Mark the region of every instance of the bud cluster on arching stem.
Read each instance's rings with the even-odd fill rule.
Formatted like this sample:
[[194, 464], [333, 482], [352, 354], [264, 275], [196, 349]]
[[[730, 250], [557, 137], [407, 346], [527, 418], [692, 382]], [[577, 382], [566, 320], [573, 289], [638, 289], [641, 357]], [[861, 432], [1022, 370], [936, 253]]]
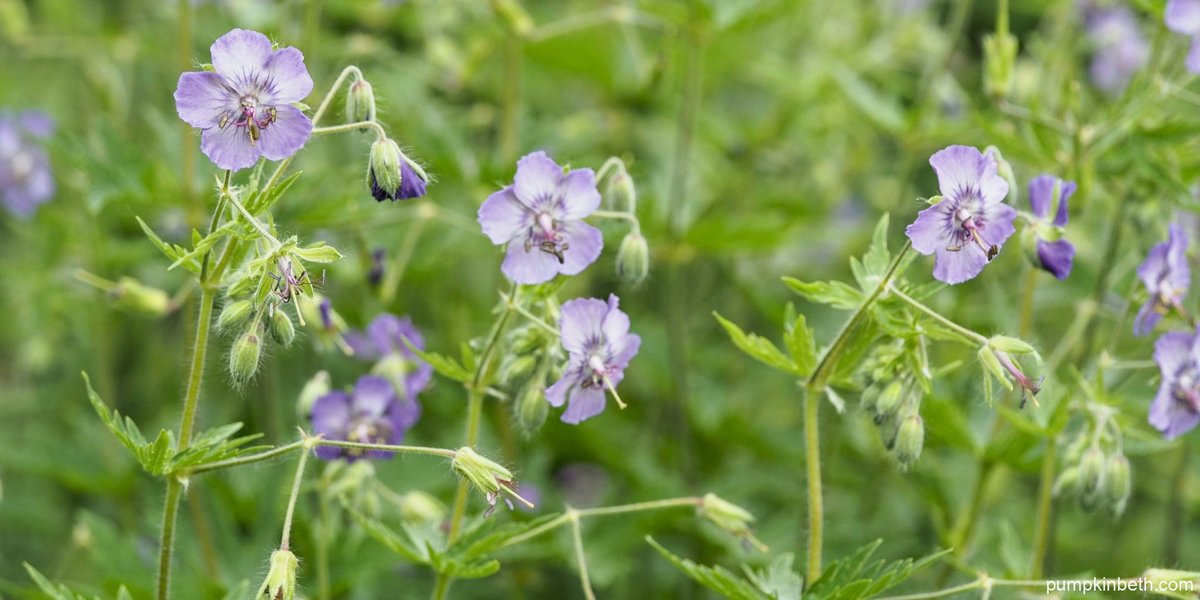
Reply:
[[1089, 512], [1102, 506], [1115, 516], [1120, 516], [1124, 511], [1132, 491], [1131, 466], [1122, 449], [1122, 434], [1111, 407], [1093, 404], [1087, 406], [1087, 422], [1075, 432], [1063, 455], [1063, 468], [1054, 485], [1054, 495], [1071, 494], [1075, 495], [1081, 508]]
[[[561, 362], [562, 354], [556, 333], [531, 321], [511, 328], [505, 335], [504, 345], [508, 350], [501, 359], [496, 372], [496, 387], [510, 391], [510, 406], [517, 430], [526, 438], [531, 438], [543, 425], [550, 409], [545, 398], [545, 391], [557, 366]], [[546, 323], [558, 321], [559, 309], [554, 297], [536, 294], [522, 294], [507, 300], [519, 304], [521, 308]]]
[[511, 471], [499, 464], [478, 454], [472, 447], [465, 446], [456, 450], [451, 464], [453, 471], [468, 480], [472, 486], [484, 494], [489, 506], [484, 516], [489, 516], [494, 511], [497, 500], [502, 498], [511, 510], [513, 507], [512, 500], [516, 500], [532, 509], [534, 505], [518, 494], [514, 476]]
[[878, 429], [882, 443], [895, 459], [901, 469], [906, 469], [920, 457], [924, 444], [924, 422], [920, 415], [920, 407], [925, 391], [923, 379], [918, 377], [919, 369], [914, 369], [909, 363], [911, 357], [921, 355], [918, 349], [910, 346], [920, 343], [897, 339], [891, 343], [879, 345], [865, 363], [863, 370], [863, 389], [861, 400], [863, 409], [871, 415]]

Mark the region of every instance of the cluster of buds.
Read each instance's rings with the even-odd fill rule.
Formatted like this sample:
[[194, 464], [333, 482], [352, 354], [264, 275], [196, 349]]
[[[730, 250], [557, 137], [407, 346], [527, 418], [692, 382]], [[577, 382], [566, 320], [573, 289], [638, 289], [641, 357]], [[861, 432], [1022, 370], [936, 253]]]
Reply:
[[698, 515], [712, 523], [721, 529], [740, 539], [747, 548], [752, 547], [764, 552], [768, 551], [768, 547], [754, 536], [751, 526], [756, 519], [751, 513], [743, 508], [725, 500], [712, 493], [708, 493], [702, 498], [697, 508]]
[[478, 490], [484, 493], [489, 507], [483, 516], [488, 517], [494, 511], [497, 501], [502, 498], [511, 510], [513, 507], [512, 500], [516, 500], [533, 509], [534, 505], [519, 494], [514, 476], [508, 469], [497, 463], [480, 455], [471, 447], [465, 446], [455, 451], [455, 455], [452, 461], [452, 468], [454, 472], [465, 478]]
[[[527, 438], [532, 437], [543, 425], [548, 413], [548, 405], [545, 399], [545, 391], [555, 366], [561, 363], [561, 350], [556, 338], [549, 330], [532, 324], [527, 324], [512, 329], [507, 334], [506, 347], [510, 349], [501, 361], [497, 373], [497, 383], [513, 391], [511, 407], [517, 429]], [[544, 315], [547, 320], [556, 321], [558, 312], [556, 304], [550, 298], [529, 303], [526, 308]]]
[[1100, 407], [1095, 414], [1094, 426], [1085, 427], [1077, 435], [1064, 454], [1064, 468], [1054, 485], [1054, 495], [1071, 494], [1076, 496], [1081, 508], [1088, 512], [1104, 506], [1113, 516], [1120, 516], [1124, 511], [1132, 490], [1130, 463], [1121, 450], [1121, 433], [1115, 421], [1109, 417], [1109, 408]]
[[906, 469], [919, 458], [923, 449], [924, 435], [924, 424], [919, 412], [924, 393], [923, 387], [906, 361], [911, 354], [905, 341], [897, 340], [892, 344], [880, 346], [868, 361], [864, 371], [864, 387], [861, 399], [863, 408], [871, 415], [878, 428], [883, 444], [896, 460], [901, 469]]
[[633, 288], [640, 286], [646, 279], [649, 273], [650, 257], [648, 242], [642, 234], [636, 217], [637, 207], [637, 194], [636, 187], [623, 162], [615, 157], [609, 160], [613, 167], [613, 171], [606, 179], [603, 196], [606, 205], [619, 213], [624, 214], [634, 224], [629, 232], [621, 241], [616, 260], [616, 272], [620, 281]]

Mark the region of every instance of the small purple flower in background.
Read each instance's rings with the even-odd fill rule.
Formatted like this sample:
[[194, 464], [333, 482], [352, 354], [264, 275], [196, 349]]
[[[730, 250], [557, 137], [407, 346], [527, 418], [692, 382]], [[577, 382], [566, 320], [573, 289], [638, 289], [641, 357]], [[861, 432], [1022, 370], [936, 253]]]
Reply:
[[387, 313], [381, 313], [373, 319], [364, 332], [348, 332], [343, 336], [356, 358], [371, 362], [378, 361], [377, 372], [391, 377], [397, 388], [403, 391], [405, 402], [417, 407], [416, 395], [428, 386], [432, 378], [432, 367], [415, 355], [405, 342], [406, 340], [418, 349], [423, 350], [425, 345], [423, 336], [408, 316], [400, 317]]
[[905, 229], [914, 249], [925, 255], [936, 254], [933, 277], [948, 284], [956, 284], [974, 278], [997, 253], [1002, 245], [1015, 231], [1013, 224], [1017, 211], [1003, 203], [1009, 189], [1007, 181], [998, 175], [998, 163], [993, 153], [980, 153], [976, 148], [956, 145], [939, 150], [929, 160], [937, 175], [942, 196], [940, 201], [919, 213], [917, 219]]
[[[1062, 237], [1062, 228], [1066, 226], [1068, 219], [1068, 200], [1078, 187], [1074, 182], [1066, 181], [1050, 175], [1043, 174], [1033, 179], [1028, 186], [1029, 198], [1033, 214], [1038, 220], [1032, 225], [1036, 236], [1036, 257], [1038, 266], [1061, 280], [1068, 276], [1072, 268], [1075, 249], [1073, 244]], [[1055, 214], [1051, 220], [1051, 213]]]
[[201, 149], [220, 169], [236, 170], [253, 166], [261, 155], [270, 160], [282, 160], [295, 154], [310, 137], [313, 125], [309, 117], [291, 103], [302, 101], [312, 90], [313, 84], [300, 51], [292, 47], [275, 50], [267, 37], [259, 32], [235, 29], [215, 40], [211, 48], [213, 71], [190, 72], [181, 74], [174, 96], [179, 117], [192, 126], [202, 130]]
[[[318, 398], [313, 406], [311, 416], [314, 433], [323, 435], [325, 439], [364, 443], [397, 445], [402, 442], [405, 432], [416, 422], [419, 412], [414, 412], [413, 406], [400, 401], [392, 384], [386, 378], [375, 376], [364, 376], [359, 378], [351, 394], [338, 390], [332, 391]], [[373, 459], [391, 458], [392, 453], [378, 450], [367, 450], [321, 446], [316, 449], [317, 456], [325, 460], [344, 458], [351, 461], [365, 457]]]
[[1200, 0], [1168, 0], [1165, 11], [1165, 22], [1168, 28], [1178, 33], [1192, 36], [1192, 44], [1185, 63], [1188, 71], [1192, 73], [1200, 73]]
[[1139, 27], [1136, 15], [1124, 5], [1106, 6], [1086, 6], [1084, 10], [1087, 37], [1093, 49], [1089, 73], [1092, 83], [1098, 88], [1111, 96], [1121, 93], [1135, 73], [1143, 67], [1149, 58], [1149, 46]]
[[39, 141], [51, 135], [54, 130], [54, 121], [42, 111], [31, 110], [15, 114], [0, 111], [0, 200], [11, 213], [22, 218], [30, 217], [39, 205], [51, 199], [55, 192], [55, 183], [51, 172], [49, 158]]
[[1168, 241], [1158, 244], [1151, 248], [1146, 258], [1136, 271], [1145, 285], [1150, 297], [1137, 314], [1134, 326], [1134, 335], [1141, 336], [1149, 334], [1167, 311], [1178, 304], [1186, 296], [1190, 282], [1190, 271], [1186, 255], [1188, 240], [1186, 232], [1181, 226], [1173, 224], [1169, 229]]
[[381, 284], [384, 277], [386, 260], [387, 256], [384, 248], [377, 248], [371, 252], [371, 265], [367, 275], [368, 281], [372, 286], [377, 286]]
[[630, 323], [628, 316], [618, 309], [618, 297], [610, 295], [607, 303], [598, 299], [576, 299], [564, 303], [561, 308], [560, 330], [562, 345], [569, 355], [568, 363], [561, 379], [546, 390], [547, 399], [553, 407], [568, 405], [561, 418], [566, 423], [577, 424], [604, 411], [606, 392], [611, 392], [620, 407], [625, 407], [614, 389], [623, 380], [624, 370], [640, 348], [641, 339], [638, 335], [629, 333]]
[[1154, 358], [1160, 368], [1162, 380], [1158, 391], [1149, 411], [1149, 423], [1163, 433], [1165, 438], [1172, 439], [1194, 428], [1200, 420], [1200, 344], [1200, 328], [1197, 333], [1173, 332], [1164, 334], [1156, 341]]
[[558, 274], [574, 275], [581, 272], [599, 257], [603, 246], [601, 231], [581, 221], [599, 207], [601, 200], [596, 184], [594, 172], [588, 168], [571, 170], [567, 173], [543, 152], [538, 151], [519, 159], [513, 184], [489, 196], [478, 211], [478, 220], [484, 232], [495, 245], [509, 244], [501, 271], [510, 279], [519, 284], [538, 284], [551, 280]]

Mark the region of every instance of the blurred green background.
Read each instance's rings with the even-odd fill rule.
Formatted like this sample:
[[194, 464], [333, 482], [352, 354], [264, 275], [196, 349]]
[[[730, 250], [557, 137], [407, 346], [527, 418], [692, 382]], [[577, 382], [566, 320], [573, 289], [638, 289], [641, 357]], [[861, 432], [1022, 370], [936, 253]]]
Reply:
[[[778, 276], [812, 280], [850, 277], [846, 258], [863, 252], [878, 216], [890, 211], [893, 248], [925, 197], [938, 193], [927, 157], [950, 143], [1000, 147], [1023, 182], [1043, 171], [1080, 181], [1068, 234], [1080, 251], [1068, 281], [1040, 278], [1031, 341], [1048, 354], [1105, 272], [1098, 333], [1121, 359], [1148, 360], [1153, 340], [1130, 338], [1124, 314], [1135, 267], [1176, 208], [1196, 205], [1184, 192], [1196, 173], [1196, 104], [1162, 94], [1154, 77], [1175, 77], [1181, 68], [1141, 75], [1115, 100], [1093, 89], [1086, 78], [1090, 48], [1076, 2], [1011, 1], [1012, 27], [1022, 46], [1012, 104], [999, 106], [984, 93], [980, 39], [996, 27], [994, 2], [761, 0], [501, 1], [207, 1], [185, 8], [168, 1], [0, 0], [0, 108], [46, 110], [59, 124], [49, 143], [59, 193], [29, 221], [0, 213], [0, 597], [35, 598], [21, 561], [78, 588], [108, 597], [124, 582], [137, 599], [151, 595], [163, 485], [141, 472], [88, 406], [79, 373], [86, 370], [103, 398], [148, 431], [177, 426], [195, 300], [161, 319], [130, 312], [75, 278], [77, 268], [114, 280], [125, 274], [173, 293], [188, 280], [148, 243], [134, 218], [139, 215], [168, 240], [183, 244], [212, 208], [215, 168], [198, 151], [199, 137], [176, 118], [172, 95], [179, 73], [207, 61], [210, 42], [233, 27], [256, 29], [302, 50], [315, 83], [313, 106], [345, 65], [357, 64], [377, 91], [381, 122], [436, 179], [421, 202], [376, 204], [365, 187], [367, 134], [314, 138], [294, 165], [305, 173], [274, 212], [281, 231], [332, 243], [347, 255], [328, 269], [324, 292], [353, 326], [363, 327], [379, 310], [411, 315], [432, 350], [454, 354], [460, 342], [485, 335], [500, 276], [500, 252], [479, 232], [474, 212], [487, 195], [510, 180], [518, 156], [543, 148], [562, 164], [596, 168], [613, 154], [624, 159], [637, 186], [642, 224], [653, 253], [651, 278], [640, 290], [621, 287], [612, 266], [622, 228], [605, 224], [607, 247], [599, 262], [569, 284], [562, 297], [618, 293], [644, 343], [621, 389], [630, 407], [572, 427], [551, 418], [533, 440], [516, 438], [502, 426], [504, 405], [488, 406], [480, 448], [513, 464], [520, 480], [541, 490], [540, 512], [558, 511], [566, 500], [602, 505], [714, 492], [753, 511], [771, 556], [755, 556], [684, 510], [586, 522], [584, 534], [594, 584], [601, 597], [703, 597], [703, 593], [643, 542], [645, 533], [699, 563], [764, 563], [779, 552], [804, 553], [804, 493], [801, 398], [796, 382], [737, 353], [710, 311], [778, 340], [784, 304], [793, 300], [826, 342], [847, 316], [791, 295]], [[987, 444], [998, 410], [985, 404], [974, 357], [953, 344], [937, 344], [936, 363], [966, 362], [942, 377], [925, 404], [926, 452], [910, 472], [899, 473], [856, 401], [842, 414], [822, 411], [828, 558], [835, 558], [880, 537], [883, 558], [922, 556], [947, 545], [951, 529], [980, 486], [971, 542], [947, 563], [1020, 577], [1029, 565], [1043, 439], [1011, 425]], [[1133, 576], [1149, 565], [1200, 569], [1193, 435], [1167, 447], [1144, 422], [1155, 372], [1142, 370], [1116, 385], [1104, 400], [1121, 407], [1136, 489], [1123, 518], [1080, 512], [1069, 499], [1057, 502], [1049, 573]], [[174, 587], [181, 598], [217, 598], [242, 579], [257, 581], [278, 534], [293, 464], [290, 459], [194, 478], [182, 514]], [[297, 393], [312, 374], [326, 368], [337, 386], [349, 386], [365, 366], [314, 346], [309, 334], [288, 350], [274, 349], [254, 383], [234, 390], [225, 373], [229, 338], [214, 340], [199, 419], [202, 428], [239, 420], [274, 445], [295, 439]], [[566, 530], [504, 554], [499, 575], [455, 584], [455, 597], [528, 598], [580, 596]], [[362, 536], [348, 535], [331, 558], [334, 596], [341, 598], [426, 597], [433, 577]], [[940, 292], [931, 303], [953, 318], [982, 332], [1016, 333], [1016, 295], [1028, 269], [1015, 239], [978, 280]], [[465, 396], [459, 385], [437, 377], [407, 443], [453, 447], [461, 443]], [[449, 504], [455, 483], [438, 461], [401, 458], [377, 465], [379, 478], [396, 492], [423, 489]], [[1181, 63], [1188, 40], [1164, 31], [1160, 2], [1145, 1], [1133, 8], [1161, 64]], [[373, 248], [396, 255], [408, 244], [413, 250], [395, 297], [385, 302], [366, 279]], [[938, 564], [904, 588], [920, 591], [971, 578]], [[1078, 393], [1065, 369], [1049, 377], [1044, 406]], [[314, 504], [307, 496], [298, 507], [297, 553], [304, 559]], [[1125, 135], [1098, 149], [1088, 140], [1115, 130]], [[932, 261], [921, 259], [909, 278], [926, 282]], [[1107, 262], [1102, 250], [1115, 230], [1122, 244]], [[580, 467], [593, 488], [577, 499]]]

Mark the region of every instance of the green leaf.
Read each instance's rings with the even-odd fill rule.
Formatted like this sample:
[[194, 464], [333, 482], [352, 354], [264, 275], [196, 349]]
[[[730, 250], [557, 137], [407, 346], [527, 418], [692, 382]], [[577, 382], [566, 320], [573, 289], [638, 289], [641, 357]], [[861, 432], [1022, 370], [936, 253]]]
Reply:
[[816, 303], [827, 304], [839, 310], [854, 310], [862, 304], [865, 298], [864, 294], [859, 290], [845, 283], [838, 281], [816, 282], [803, 282], [791, 277], [783, 277], [783, 282], [795, 292]]
[[191, 270], [185, 263], [190, 264], [201, 265], [204, 256], [212, 250], [218, 242], [234, 231], [240, 224], [233, 222], [227, 222], [208, 235], [203, 237], [197, 231], [193, 230], [193, 249], [185, 252], [174, 261], [167, 269], [171, 270], [178, 266], [183, 265]]
[[713, 315], [727, 332], [734, 344], [746, 354], [769, 366], [788, 373], [799, 375], [804, 374], [793, 361], [781, 352], [772, 342], [753, 333], [747, 334], [740, 327], [724, 318], [714, 311]]
[[760, 571], [752, 570], [745, 565], [743, 567], [747, 577], [759, 590], [774, 600], [800, 600], [803, 594], [803, 578], [793, 569], [794, 555], [790, 553], [786, 553], [777, 557], [766, 570]]
[[473, 373], [454, 359], [434, 352], [424, 351], [417, 348], [405, 337], [404, 342], [414, 354], [429, 364], [439, 374], [450, 379], [464, 383], [469, 383], [473, 378]]
[[153, 443], [147, 443], [134, 421], [127, 417], [123, 418], [117, 410], [110, 410], [94, 390], [86, 373], [82, 373], [90, 400], [94, 408], [109, 429], [134, 456], [144, 470], [153, 475], [164, 475], [169, 472], [167, 457], [173, 451], [174, 445], [173, 433], [162, 429]]
[[303, 171], [298, 171], [277, 182], [271, 189], [267, 190], [265, 194], [258, 192], [254, 193], [246, 200], [244, 204], [250, 214], [257, 215], [272, 207], [278, 200], [295, 182], [301, 175]]
[[177, 263], [193, 273], [199, 273], [201, 269], [200, 261], [194, 259], [188, 260], [183, 260], [183, 257], [189, 253], [184, 247], [168, 243], [163, 240], [139, 217], [135, 217], [145, 234], [150, 240], [165, 256], [173, 261], [172, 268]]
[[44, 576], [40, 572], [27, 562], [23, 562], [22, 564], [31, 578], [32, 578], [38, 587], [45, 595], [54, 600], [89, 600], [86, 596], [74, 593], [67, 586], [60, 584], [56, 585]]
[[817, 355], [813, 331], [807, 326], [805, 315], [799, 315], [795, 319], [785, 340], [786, 344], [794, 362], [798, 374], [805, 377], [811, 374], [816, 365]]
[[304, 261], [318, 263], [331, 263], [343, 257], [343, 255], [335, 248], [326, 244], [325, 242], [318, 242], [310, 246], [293, 250], [294, 254]]
[[678, 557], [659, 544], [651, 536], [646, 536], [646, 541], [677, 568], [683, 572], [696, 582], [725, 597], [734, 600], [766, 600], [770, 598], [757, 588], [735, 574], [720, 566], [711, 567], [697, 564], [690, 560]]
[[867, 251], [860, 260], [852, 258], [850, 262], [852, 271], [859, 286], [866, 293], [871, 293], [878, 285], [890, 266], [891, 256], [887, 246], [887, 232], [889, 221], [889, 213], [884, 213], [876, 225], [872, 238], [872, 242]]
[[897, 585], [943, 556], [949, 553], [949, 549], [936, 552], [918, 560], [904, 559], [888, 563], [884, 560], [870, 561], [871, 557], [881, 544], [883, 540], [877, 540], [860, 548], [852, 554], [828, 565], [820, 577], [806, 592], [806, 598], [818, 598], [826, 600], [859, 600], [873, 597], [888, 589]]

